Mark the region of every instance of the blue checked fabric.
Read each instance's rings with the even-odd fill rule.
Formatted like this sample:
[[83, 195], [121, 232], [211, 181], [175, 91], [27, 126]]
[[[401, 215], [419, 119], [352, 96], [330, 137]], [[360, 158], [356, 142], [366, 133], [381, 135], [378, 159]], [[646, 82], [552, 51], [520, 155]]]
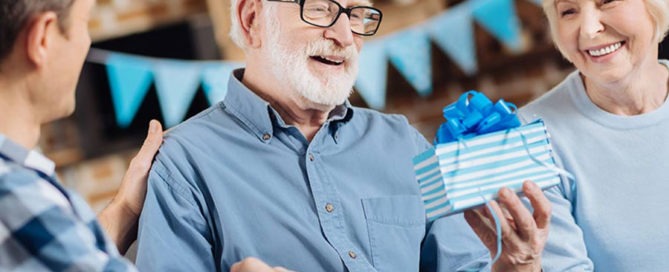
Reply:
[[104, 233], [97, 221], [95, 215], [82, 199], [66, 191], [58, 182], [54, 172], [54, 163], [35, 151], [29, 151], [0, 134], [0, 271], [135, 271], [134, 267], [119, 254], [113, 243]]
[[522, 182], [530, 179], [543, 189], [559, 184], [560, 169], [556, 167], [552, 154], [552, 150], [544, 123], [540, 120], [520, 127], [477, 136], [473, 138], [438, 145], [415, 157], [413, 162], [428, 220], [432, 221], [440, 217], [460, 212], [483, 204], [495, 197], [499, 189], [506, 187], [518, 193], [522, 191]]

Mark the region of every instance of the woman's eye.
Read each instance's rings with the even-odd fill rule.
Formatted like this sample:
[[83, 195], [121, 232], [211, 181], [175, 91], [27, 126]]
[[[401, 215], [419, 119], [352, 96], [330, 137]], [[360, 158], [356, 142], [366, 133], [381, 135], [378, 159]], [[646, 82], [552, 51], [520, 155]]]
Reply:
[[560, 16], [563, 17], [570, 15], [575, 13], [575, 9], [566, 9], [562, 11], [560, 11]]

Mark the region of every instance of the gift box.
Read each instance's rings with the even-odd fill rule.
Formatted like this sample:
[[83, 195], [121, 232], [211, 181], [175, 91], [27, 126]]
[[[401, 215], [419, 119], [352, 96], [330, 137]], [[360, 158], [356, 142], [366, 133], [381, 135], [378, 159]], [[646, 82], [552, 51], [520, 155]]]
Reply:
[[479, 206], [496, 197], [500, 188], [506, 187], [518, 193], [522, 191], [522, 183], [526, 180], [531, 180], [543, 189], [559, 184], [559, 169], [555, 166], [548, 134], [544, 123], [540, 120], [521, 126], [515, 114], [515, 106], [502, 100], [495, 105], [478, 92], [468, 92], [456, 103], [448, 106], [443, 110], [447, 120], [440, 129], [436, 138], [434, 147], [413, 158], [414, 169], [420, 188], [427, 216], [429, 221]]

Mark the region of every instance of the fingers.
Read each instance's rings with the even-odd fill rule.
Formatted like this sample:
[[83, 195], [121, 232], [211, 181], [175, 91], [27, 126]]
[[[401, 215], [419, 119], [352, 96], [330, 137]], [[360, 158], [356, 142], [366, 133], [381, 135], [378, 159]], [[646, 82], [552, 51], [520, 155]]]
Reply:
[[250, 257], [236, 263], [231, 267], [230, 272], [259, 272], [272, 271], [272, 268], [260, 260], [254, 257]]
[[290, 272], [292, 271], [282, 267], [275, 267], [273, 268], [266, 264], [262, 261], [254, 257], [250, 257], [236, 263], [231, 267], [230, 272]]
[[518, 196], [508, 188], [502, 188], [499, 192], [499, 200], [506, 208], [514, 220], [517, 233], [524, 239], [528, 238], [537, 228], [532, 215], [522, 202]]
[[465, 211], [464, 214], [465, 219], [475, 233], [483, 243], [493, 255], [497, 252], [496, 244], [496, 232], [495, 227], [490, 225], [490, 221], [486, 219], [488, 218], [482, 213], [488, 208], [484, 207], [479, 208]]
[[[504, 214], [502, 209], [496, 201], [490, 201], [489, 204], [497, 216], [499, 220], [498, 220], [501, 227], [501, 235], [503, 240], [513, 243], [517, 243], [518, 237], [515, 229], [512, 228], [508, 220], [505, 220]], [[489, 220], [494, 221], [494, 219], [490, 213], [487, 213]]]
[[547, 228], [550, 223], [550, 220], [552, 209], [550, 202], [546, 197], [539, 187], [533, 182], [529, 181], [525, 181], [523, 185], [523, 191], [524, 193], [530, 201], [531, 204], [534, 209], [533, 217], [535, 221], [538, 228], [543, 229]]
[[135, 159], [145, 162], [148, 161], [149, 164], [155, 155], [159, 148], [162, 143], [163, 135], [162, 127], [159, 121], [151, 120], [149, 124], [149, 129], [148, 133], [140, 150], [136, 156], [135, 155]]

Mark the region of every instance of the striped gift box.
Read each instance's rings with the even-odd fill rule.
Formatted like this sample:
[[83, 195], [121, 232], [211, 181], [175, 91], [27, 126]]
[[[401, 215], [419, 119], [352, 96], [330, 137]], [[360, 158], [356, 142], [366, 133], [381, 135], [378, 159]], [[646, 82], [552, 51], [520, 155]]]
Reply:
[[522, 191], [522, 183], [526, 180], [532, 180], [543, 189], [559, 184], [559, 176], [557, 172], [548, 135], [543, 121], [538, 120], [523, 126], [477, 136], [472, 138], [438, 145], [413, 158], [414, 169], [420, 188], [428, 220], [432, 221], [440, 217], [460, 212], [484, 204], [487, 200], [495, 198], [500, 188], [507, 187], [516, 192]]

